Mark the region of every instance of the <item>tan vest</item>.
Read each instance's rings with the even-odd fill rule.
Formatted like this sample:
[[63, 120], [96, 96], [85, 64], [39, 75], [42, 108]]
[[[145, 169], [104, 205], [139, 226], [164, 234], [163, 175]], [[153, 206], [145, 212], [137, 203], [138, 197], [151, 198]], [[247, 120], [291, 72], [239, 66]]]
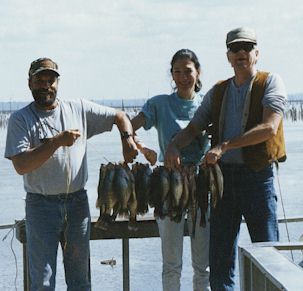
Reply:
[[[252, 169], [258, 171], [275, 161], [282, 162], [286, 160], [286, 154], [282, 119], [281, 121], [276, 135], [268, 140], [259, 144], [245, 147], [242, 148], [244, 162]], [[266, 80], [268, 76], [269, 72], [257, 72], [251, 88], [250, 100], [247, 106], [249, 106], [247, 113], [242, 116], [246, 119], [244, 133], [262, 122], [263, 110], [262, 99], [264, 95]], [[221, 109], [223, 104], [223, 98], [227, 93], [228, 85], [231, 79], [218, 82], [215, 87], [212, 102], [212, 125], [211, 129], [212, 139], [211, 144], [214, 146], [221, 142], [222, 130], [223, 130]]]

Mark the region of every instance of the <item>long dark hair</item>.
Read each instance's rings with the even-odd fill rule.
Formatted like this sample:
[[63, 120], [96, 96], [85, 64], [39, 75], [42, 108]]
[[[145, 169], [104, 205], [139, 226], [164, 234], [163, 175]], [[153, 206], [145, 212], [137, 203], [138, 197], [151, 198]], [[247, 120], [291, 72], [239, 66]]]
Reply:
[[[192, 51], [188, 49], [181, 49], [175, 53], [171, 61], [171, 68], [170, 70], [172, 75], [173, 71], [173, 66], [177, 60], [186, 58], [193, 62], [197, 71], [200, 72], [201, 70], [201, 66], [197, 57], [195, 53]], [[202, 87], [202, 83], [200, 79], [198, 77], [195, 86], [195, 92], [199, 92], [200, 91]]]

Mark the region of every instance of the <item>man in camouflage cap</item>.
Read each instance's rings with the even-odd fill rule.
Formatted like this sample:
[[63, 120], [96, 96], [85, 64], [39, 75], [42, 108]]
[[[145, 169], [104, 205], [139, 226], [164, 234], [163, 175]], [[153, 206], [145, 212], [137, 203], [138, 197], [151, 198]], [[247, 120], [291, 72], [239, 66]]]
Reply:
[[58, 77], [60, 75], [58, 71], [58, 66], [55, 62], [48, 58], [39, 58], [31, 63], [29, 71], [29, 78], [43, 71], [51, 71], [55, 72]]
[[[32, 94], [37, 106], [44, 108], [50, 109], [56, 106], [56, 101], [55, 103], [58, 87], [58, 78], [60, 75], [58, 71], [58, 66], [55, 62], [48, 58], [39, 58], [31, 63], [28, 75], [29, 75], [29, 86], [32, 92]], [[50, 86], [44, 84], [45, 80], [43, 79], [47, 79], [51, 82]]]
[[64, 238], [63, 253], [67, 289], [71, 291], [81, 290], [86, 291], [91, 290], [89, 275], [89, 244], [91, 219], [85, 186], [87, 179], [87, 140], [93, 136], [112, 129], [115, 123], [121, 134], [123, 153], [125, 162], [132, 162], [137, 154], [137, 148], [132, 136], [133, 129], [129, 120], [123, 112], [82, 99], [66, 101], [57, 97], [59, 71], [56, 63], [48, 58], [39, 58], [30, 64], [28, 85], [35, 101], [15, 112], [11, 116], [8, 124], [5, 157], [11, 160], [18, 174], [23, 175], [24, 185], [26, 192], [26, 225], [27, 247], [29, 262], [30, 290], [55, 290], [56, 262], [58, 245]]

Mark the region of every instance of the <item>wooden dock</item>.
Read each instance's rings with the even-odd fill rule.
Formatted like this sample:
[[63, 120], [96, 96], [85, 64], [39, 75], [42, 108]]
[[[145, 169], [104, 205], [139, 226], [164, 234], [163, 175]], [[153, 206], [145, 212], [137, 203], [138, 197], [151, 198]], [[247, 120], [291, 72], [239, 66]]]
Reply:
[[[107, 231], [101, 229], [95, 228], [96, 218], [92, 219], [91, 228], [91, 232], [90, 239], [93, 240], [116, 239], [122, 239], [122, 249], [123, 271], [123, 291], [130, 291], [130, 283], [129, 276], [130, 272], [129, 267], [129, 239], [159, 237], [159, 233], [157, 224], [152, 214], [148, 214], [137, 218], [137, 222], [138, 230], [134, 231], [128, 231], [128, 220], [118, 218], [114, 223], [112, 223]], [[26, 240], [25, 221], [21, 221], [19, 224], [17, 221], [16, 230], [16, 238], [22, 243], [23, 247], [23, 269], [24, 291], [29, 291], [29, 281], [28, 260], [26, 248]], [[184, 235], [188, 237], [188, 231], [187, 220], [185, 220]]]
[[[240, 285], [242, 291], [258, 291], [303, 290], [303, 269], [292, 262], [289, 259], [279, 252], [279, 250], [303, 250], [303, 242], [267, 242], [263, 243], [256, 243], [243, 246], [239, 246], [239, 263]], [[107, 231], [95, 228], [96, 219], [92, 218], [90, 240], [116, 239], [122, 239], [123, 279], [123, 291], [130, 291], [129, 249], [129, 239], [159, 237], [158, 226], [152, 214], [137, 217], [137, 221], [138, 231], [128, 231], [128, 220], [118, 218], [110, 227]], [[16, 236], [23, 246], [23, 267], [24, 291], [29, 291], [29, 284], [28, 261], [26, 247], [26, 240], [25, 221], [16, 222]], [[303, 222], [303, 217], [294, 217], [286, 219], [279, 219], [279, 223]], [[184, 230], [184, 236], [189, 236], [187, 221], [186, 219]], [[90, 261], [88, 263], [90, 268]]]
[[281, 250], [303, 250], [303, 242], [297, 242], [283, 243], [277, 242], [268, 242], [264, 243], [257, 243], [238, 247], [239, 263], [240, 291], [280, 291], [284, 290], [295, 291], [299, 291], [303, 290], [303, 269], [291, 261], [285, 256], [278, 251]]

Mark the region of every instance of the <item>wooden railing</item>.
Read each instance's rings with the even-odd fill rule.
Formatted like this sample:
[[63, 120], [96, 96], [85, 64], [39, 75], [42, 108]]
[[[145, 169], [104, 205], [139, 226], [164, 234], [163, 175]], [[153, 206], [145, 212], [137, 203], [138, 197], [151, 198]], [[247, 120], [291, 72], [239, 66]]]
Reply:
[[[118, 219], [111, 225], [107, 231], [95, 228], [96, 218], [92, 218], [90, 240], [116, 239], [121, 239], [122, 241], [123, 278], [123, 291], [130, 291], [130, 282], [129, 277], [130, 273], [129, 266], [129, 239], [159, 237], [159, 233], [157, 224], [152, 214], [148, 214], [137, 218], [138, 231], [128, 231], [128, 221], [124, 219]], [[270, 243], [258, 243], [246, 246], [239, 246], [240, 273], [241, 290], [261, 291], [262, 290], [286, 290], [278, 288], [269, 289], [272, 287], [261, 289], [246, 289], [248, 285], [246, 284], [259, 284], [259, 277], [253, 281], [253, 277], [248, 277], [248, 274], [253, 274], [252, 272], [258, 267], [260, 271], [256, 270], [256, 275], [263, 274], [262, 281], [264, 278], [264, 282], [268, 282], [267, 278], [270, 278], [270, 285], [273, 281], [277, 286], [283, 286], [284, 282], [279, 282], [280, 278], [276, 278], [277, 274], [271, 269], [264, 273], [263, 261], [256, 261], [254, 255], [257, 249], [262, 252], [265, 259], [270, 259], [269, 252], [267, 256], [266, 250], [273, 252], [269, 249], [264, 247], [273, 247], [277, 250], [303, 250], [303, 242], [272, 242]], [[23, 267], [24, 291], [29, 291], [29, 285], [28, 260], [26, 248], [26, 240], [25, 221], [18, 222], [18, 220], [15, 225], [16, 229], [16, 237], [23, 245]], [[303, 222], [303, 217], [294, 217], [286, 219], [282, 218], [279, 219], [279, 223]], [[301, 271], [300, 282], [302, 282], [302, 285], [299, 286], [294, 283], [299, 289], [290, 289], [293, 290], [301, 290], [303, 284], [303, 271], [300, 268], [289, 267], [297, 274]], [[287, 260], [282, 254], [278, 254], [275, 259], [281, 262]], [[187, 221], [185, 220], [184, 233], [185, 237], [189, 235]], [[252, 265], [252, 269], [248, 267]], [[284, 272], [282, 267], [281, 272]], [[254, 264], [253, 262], [258, 262]], [[285, 277], [287, 278], [287, 273]]]
[[[122, 239], [122, 249], [123, 271], [123, 291], [130, 291], [130, 283], [129, 276], [130, 272], [129, 267], [129, 239], [159, 237], [159, 233], [157, 224], [152, 214], [148, 214], [137, 218], [137, 225], [138, 229], [135, 231], [128, 231], [128, 221], [124, 219], [118, 219], [113, 223], [112, 223], [107, 231], [101, 229], [95, 228], [96, 219], [92, 219], [93, 221], [91, 224], [91, 231], [90, 240], [116, 239]], [[16, 236], [19, 241], [23, 244], [23, 269], [24, 291], [30, 291], [29, 287], [30, 283], [29, 279], [28, 260], [26, 248], [26, 240], [25, 221], [16, 224]], [[184, 235], [188, 237], [188, 231], [187, 220], [185, 220]]]
[[277, 242], [265, 242], [263, 243], [255, 243], [244, 246], [239, 246], [239, 269], [240, 285], [241, 291], [283, 291], [281, 290], [298, 291], [303, 290], [303, 269], [291, 261], [285, 256], [278, 251], [281, 250], [303, 250], [303, 242], [289, 242], [285, 243]]

